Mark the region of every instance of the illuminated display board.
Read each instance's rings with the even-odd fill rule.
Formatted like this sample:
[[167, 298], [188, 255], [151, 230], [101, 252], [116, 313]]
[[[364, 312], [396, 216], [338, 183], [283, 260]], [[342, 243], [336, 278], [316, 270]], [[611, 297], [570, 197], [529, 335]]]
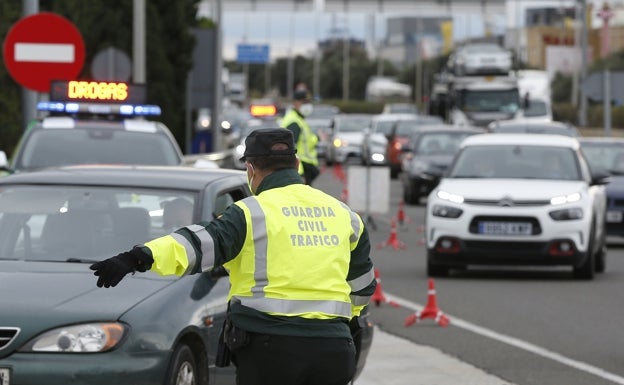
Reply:
[[141, 104], [146, 102], [146, 89], [144, 84], [131, 84], [123, 82], [90, 81], [86, 80], [71, 80], [69, 81], [53, 81], [50, 90], [50, 100], [55, 101], [89, 102], [94, 103], [100, 102], [105, 103], [134, 104]]

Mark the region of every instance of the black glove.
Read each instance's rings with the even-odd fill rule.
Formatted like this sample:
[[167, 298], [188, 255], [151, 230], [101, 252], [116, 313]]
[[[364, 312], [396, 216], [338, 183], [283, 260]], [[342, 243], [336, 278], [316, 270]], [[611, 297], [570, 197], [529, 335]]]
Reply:
[[153, 261], [152, 257], [145, 253], [138, 247], [134, 247], [132, 250], [121, 253], [111, 258], [92, 264], [89, 269], [96, 271], [93, 274], [98, 277], [97, 286], [106, 288], [110, 287], [114, 287], [129, 273], [133, 273], [136, 271], [144, 272], [150, 268]]

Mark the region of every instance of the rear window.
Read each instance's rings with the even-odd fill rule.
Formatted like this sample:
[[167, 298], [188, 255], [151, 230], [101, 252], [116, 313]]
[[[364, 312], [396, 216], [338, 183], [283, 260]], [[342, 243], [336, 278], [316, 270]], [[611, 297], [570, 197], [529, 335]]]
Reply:
[[15, 169], [31, 169], [55, 166], [79, 164], [130, 164], [153, 165], [179, 165], [181, 161], [179, 154], [169, 138], [164, 134], [129, 131], [118, 129], [43, 129], [33, 131], [22, 145], [22, 152], [16, 160]]

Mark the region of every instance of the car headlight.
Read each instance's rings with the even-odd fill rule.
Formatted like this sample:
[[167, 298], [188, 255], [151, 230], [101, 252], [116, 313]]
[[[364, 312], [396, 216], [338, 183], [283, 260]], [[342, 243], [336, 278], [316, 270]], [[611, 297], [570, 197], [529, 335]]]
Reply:
[[558, 205], [567, 203], [571, 203], [578, 202], [581, 198], [581, 194], [577, 192], [575, 193], [551, 198], [550, 203], [553, 205]]
[[335, 138], [333, 142], [334, 147], [338, 148], [341, 147], [346, 147], [348, 144], [348, 142], [344, 140], [339, 138]]
[[549, 212], [549, 216], [556, 221], [574, 220], [583, 219], [583, 210], [580, 208], [568, 208], [564, 209], [556, 210]]
[[463, 203], [464, 201], [464, 197], [459, 195], [450, 193], [443, 190], [439, 190], [436, 194], [438, 198], [455, 203]]
[[432, 209], [432, 215], [437, 217], [452, 218], [457, 218], [461, 216], [463, 212], [461, 209], [449, 206], [441, 205], [434, 205]]
[[235, 152], [236, 154], [235, 159], [237, 160], [241, 157], [243, 156], [246, 146], [241, 144], [240, 144], [235, 147]]
[[70, 353], [94, 353], [107, 351], [118, 345], [127, 331], [127, 326], [117, 322], [109, 322], [107, 323], [92, 323], [67, 326], [51, 330], [39, 335], [18, 350], [21, 352]]

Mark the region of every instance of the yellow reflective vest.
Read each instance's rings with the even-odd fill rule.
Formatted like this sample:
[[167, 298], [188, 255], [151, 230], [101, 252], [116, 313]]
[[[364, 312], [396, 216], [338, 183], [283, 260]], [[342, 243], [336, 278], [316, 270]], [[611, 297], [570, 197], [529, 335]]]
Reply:
[[286, 128], [293, 123], [297, 124], [301, 130], [296, 144], [297, 150], [297, 155], [301, 161], [316, 166], [320, 165], [319, 164], [316, 147], [318, 142], [318, 137], [313, 132], [305, 120], [294, 109], [290, 109], [285, 115], [281, 121], [281, 127]]
[[358, 314], [368, 301], [368, 296], [360, 300], [352, 298], [351, 292], [366, 288], [374, 277], [370, 272], [350, 283], [346, 279], [349, 269], [350, 253], [356, 246], [363, 230], [363, 223], [358, 215], [341, 202], [316, 189], [301, 184], [267, 190], [258, 196], [244, 199], [235, 203], [243, 210], [247, 225], [245, 244], [239, 255], [224, 265], [229, 270], [231, 284], [230, 299], [243, 305], [271, 315], [299, 316], [304, 318], [323, 319], [343, 317], [347, 320]]

